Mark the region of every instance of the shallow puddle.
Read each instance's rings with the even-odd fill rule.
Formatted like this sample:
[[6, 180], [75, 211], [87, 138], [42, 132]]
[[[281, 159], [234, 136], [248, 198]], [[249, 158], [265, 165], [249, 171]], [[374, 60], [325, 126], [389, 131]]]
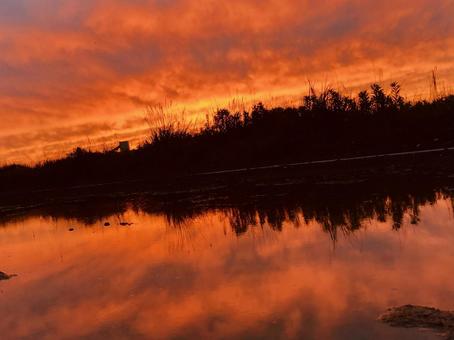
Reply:
[[436, 339], [433, 333], [388, 327], [376, 318], [389, 307], [410, 304], [436, 307], [447, 310], [454, 309], [454, 229], [451, 200], [439, 199], [436, 203], [419, 206], [418, 224], [410, 211], [404, 211], [401, 224], [397, 230], [391, 215], [380, 223], [374, 213], [363, 215], [358, 226], [332, 226], [332, 220], [306, 214], [300, 209], [277, 211], [250, 211], [246, 214], [240, 209], [214, 209], [190, 216], [179, 217], [150, 213], [129, 204], [114, 214], [92, 214], [96, 207], [85, 217], [80, 213], [75, 217], [65, 213], [59, 217], [36, 214], [5, 222], [0, 229], [0, 244], [1, 272], [19, 275], [0, 283], [0, 328], [3, 339], [28, 338], [151, 338], [156, 339], [179, 338], [212, 338], [385, 339]]

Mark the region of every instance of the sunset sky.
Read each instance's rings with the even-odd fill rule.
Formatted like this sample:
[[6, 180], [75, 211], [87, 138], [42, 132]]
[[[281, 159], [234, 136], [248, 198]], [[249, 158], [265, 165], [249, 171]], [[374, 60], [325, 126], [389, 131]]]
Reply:
[[289, 0], [0, 0], [0, 164], [15, 162], [30, 163], [63, 155], [77, 145], [98, 147], [120, 139], [141, 140], [148, 129], [143, 116], [146, 106], [172, 101], [177, 109], [185, 109], [192, 119], [201, 119], [233, 98], [257, 99], [295, 102], [305, 93], [308, 82], [331, 85], [349, 93], [376, 81], [398, 80], [402, 85], [409, 99], [429, 97], [431, 72], [436, 66], [441, 88], [449, 92], [454, 79], [454, 0], [331, 0], [327, 1]]

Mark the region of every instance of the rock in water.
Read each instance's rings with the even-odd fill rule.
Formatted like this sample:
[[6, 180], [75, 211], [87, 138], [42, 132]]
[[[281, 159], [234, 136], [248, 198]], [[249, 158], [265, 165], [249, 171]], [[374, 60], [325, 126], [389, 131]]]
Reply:
[[389, 309], [379, 317], [379, 320], [393, 327], [414, 328], [418, 328], [431, 329], [441, 333], [448, 339], [454, 339], [454, 312], [448, 311], [442, 311], [438, 309], [428, 307], [409, 305], [398, 307], [396, 307]]
[[9, 275], [3, 272], [0, 272], [0, 280], [7, 280], [12, 279], [10, 278], [17, 276], [15, 275]]

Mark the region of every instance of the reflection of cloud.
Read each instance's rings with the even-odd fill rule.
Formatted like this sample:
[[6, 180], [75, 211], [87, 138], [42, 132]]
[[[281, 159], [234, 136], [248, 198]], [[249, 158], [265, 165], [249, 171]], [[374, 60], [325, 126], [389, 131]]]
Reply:
[[302, 88], [308, 78], [324, 80], [329, 73], [331, 81], [360, 86], [375, 77], [378, 69], [384, 70], [384, 78], [398, 78], [414, 92], [427, 91], [427, 83], [422, 74], [426, 74], [437, 64], [446, 82], [453, 80], [453, 41], [454, 25], [451, 18], [454, 7], [452, 1], [440, 1], [435, 4], [431, 0], [365, 1], [340, 0], [315, 2], [291, 0], [243, 1], [191, 1], [187, 0], [161, 1], [144, 0], [131, 2], [102, 0], [84, 2], [73, 0], [44, 2], [3, 0], [0, 5], [0, 116], [2, 120], [0, 136], [6, 131], [27, 132], [39, 122], [43, 128], [54, 129], [59, 126], [96, 120], [113, 121], [142, 108], [146, 103], [155, 103], [167, 98], [180, 102], [204, 101], [228, 95], [274, 94], [277, 90]]
[[166, 229], [164, 218], [127, 212], [126, 216], [136, 222], [131, 229], [76, 226], [76, 233], [67, 233], [67, 225], [75, 221], [33, 219], [1, 228], [0, 246], [4, 253], [14, 255], [4, 260], [5, 270], [21, 274], [14, 280], [1, 285], [4, 292], [0, 317], [0, 327], [5, 338], [48, 336], [58, 338], [107, 335], [162, 338], [179, 337], [210, 338], [214, 336], [231, 338], [274, 337], [284, 334], [288, 337], [320, 339], [355, 334], [362, 338], [399, 338], [397, 331], [378, 326], [374, 318], [391, 304], [415, 303], [433, 305], [448, 309], [454, 257], [452, 249], [453, 236], [446, 222], [450, 218], [443, 202], [431, 207], [423, 208], [423, 224], [413, 229], [408, 226], [398, 233], [391, 231], [391, 225], [372, 223], [366, 231], [354, 239], [342, 239], [333, 251], [327, 236], [315, 222], [304, 228], [286, 228], [273, 239], [259, 238], [251, 232], [238, 239], [234, 234], [224, 235], [223, 221], [219, 214], [213, 213], [192, 222], [187, 226], [195, 231], [191, 246], [170, 252], [168, 244], [179, 238], [178, 231]]

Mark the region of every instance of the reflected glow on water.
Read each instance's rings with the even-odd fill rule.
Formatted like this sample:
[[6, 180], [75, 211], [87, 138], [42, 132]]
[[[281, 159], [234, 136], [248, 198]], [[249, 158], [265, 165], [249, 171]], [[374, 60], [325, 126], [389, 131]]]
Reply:
[[[0, 328], [4, 338], [109, 338], [201, 338], [302, 338], [306, 339], [397, 338], [430, 338], [432, 334], [388, 328], [375, 320], [387, 307], [410, 303], [454, 309], [454, 229], [451, 202], [440, 200], [435, 204], [421, 207], [419, 225], [412, 225], [409, 216], [405, 216], [401, 230], [393, 230], [391, 222], [379, 222], [372, 218], [364, 222], [359, 230], [346, 234], [340, 232], [336, 242], [314, 221], [297, 226], [288, 219], [283, 224], [282, 231], [277, 231], [266, 224], [250, 228], [239, 236], [231, 227], [231, 218], [221, 211], [211, 211], [185, 221], [177, 226], [169, 225], [165, 217], [128, 209], [121, 215], [107, 218], [112, 227], [103, 227], [104, 220], [88, 226], [73, 219], [34, 217], [5, 224], [0, 230], [0, 245], [1, 271], [20, 275], [9, 281], [0, 282]], [[130, 227], [119, 226], [120, 221], [134, 222]]]

